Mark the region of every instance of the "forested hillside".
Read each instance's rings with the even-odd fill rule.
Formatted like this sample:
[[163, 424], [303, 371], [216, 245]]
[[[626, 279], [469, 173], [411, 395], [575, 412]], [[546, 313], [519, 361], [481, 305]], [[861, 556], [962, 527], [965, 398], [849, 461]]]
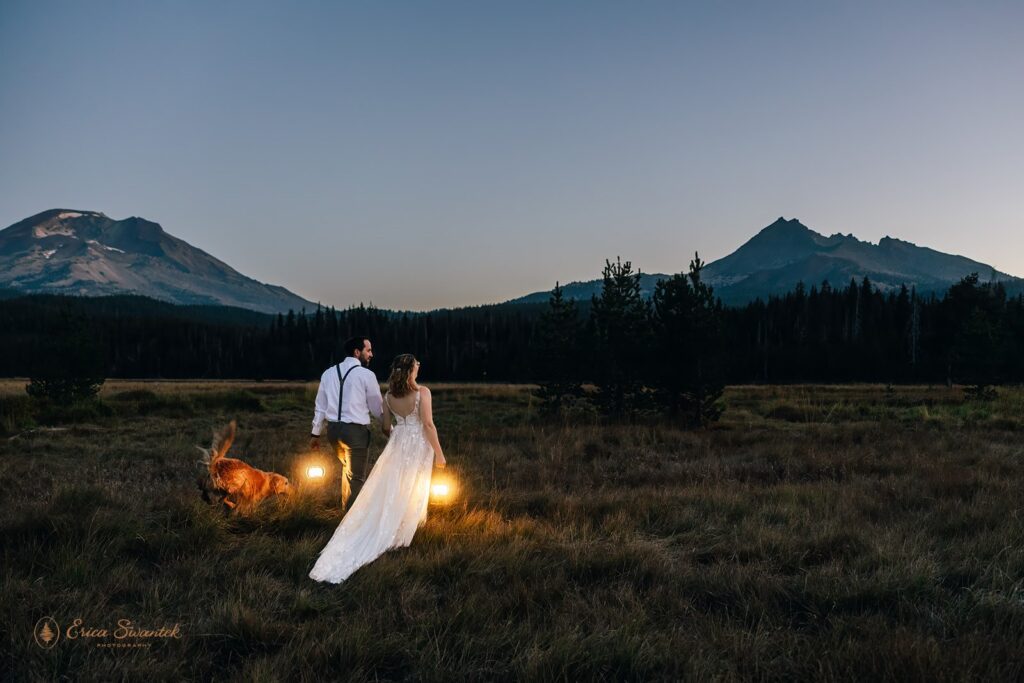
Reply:
[[[207, 306], [177, 306], [141, 297], [87, 298], [38, 295], [0, 299], [0, 376], [28, 376], [69, 364], [88, 364], [92, 373], [108, 377], [312, 379], [337, 360], [341, 341], [357, 333], [371, 337], [377, 354], [372, 367], [383, 377], [391, 356], [412, 351], [423, 361], [423, 377], [435, 381], [537, 381], [553, 373], [551, 354], [561, 354], [573, 375], [582, 382], [594, 379], [611, 356], [623, 356], [638, 376], [657, 373], [662, 358], [673, 351], [648, 334], [655, 322], [639, 314], [616, 348], [597, 349], [592, 304], [574, 305], [570, 348], [554, 349], [539, 326], [548, 304], [515, 304], [415, 313], [397, 313], [361, 306], [344, 310], [322, 309], [271, 316], [241, 309]], [[912, 291], [881, 293], [866, 280], [837, 287], [824, 283], [736, 308], [716, 307], [714, 347], [686, 352], [706, 354], [726, 382], [967, 382], [1021, 382], [1024, 378], [1024, 298], [1008, 296], [1002, 286], [966, 278], [942, 296], [919, 297]]]

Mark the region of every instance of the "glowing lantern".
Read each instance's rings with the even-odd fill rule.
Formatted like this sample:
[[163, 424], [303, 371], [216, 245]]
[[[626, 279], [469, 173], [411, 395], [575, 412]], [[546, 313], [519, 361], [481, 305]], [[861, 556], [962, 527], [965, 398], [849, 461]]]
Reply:
[[325, 476], [325, 471], [323, 467], [317, 466], [311, 466], [306, 469], [307, 478], [315, 480], [316, 479], [321, 479]]
[[458, 486], [449, 474], [439, 476], [434, 476], [430, 486], [430, 501], [436, 504], [448, 504], [454, 501]]

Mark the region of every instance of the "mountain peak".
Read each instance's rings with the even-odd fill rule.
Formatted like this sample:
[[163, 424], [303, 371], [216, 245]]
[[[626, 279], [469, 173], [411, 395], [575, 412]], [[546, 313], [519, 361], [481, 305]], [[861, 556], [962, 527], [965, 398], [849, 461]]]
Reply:
[[797, 218], [789, 219], [780, 216], [778, 219], [758, 232], [755, 236], [748, 241], [745, 247], [763, 248], [771, 246], [786, 245], [790, 247], [810, 247], [817, 244], [823, 237], [804, 225]]
[[[859, 239], [853, 233], [824, 236], [808, 228], [795, 219], [786, 220], [780, 217], [731, 254], [706, 266], [707, 280], [725, 300], [735, 302], [788, 291], [798, 282], [811, 283], [829, 280], [834, 286], [852, 278], [859, 280], [866, 276], [884, 291], [894, 289], [904, 284], [915, 286], [921, 291], [940, 291], [971, 272], [988, 272], [992, 267], [962, 257], [943, 253], [886, 235], [877, 245]], [[997, 276], [1005, 280], [1015, 280], [1012, 276], [997, 272]]]
[[239, 273], [223, 262], [164, 231], [160, 224], [137, 216], [115, 221], [101, 212], [51, 208], [0, 231], [0, 286], [28, 293], [51, 293], [93, 296], [113, 294], [138, 294], [181, 304], [216, 304], [242, 307], [267, 312], [279, 312], [314, 307], [312, 303], [283, 288], [258, 282]]
[[884, 248], [891, 248], [899, 246], [914, 247], [916, 249], [917, 245], [911, 242], [897, 238], [893, 238], [888, 235], [880, 239], [878, 246]]
[[708, 266], [707, 273], [710, 279], [727, 273], [729, 278], [740, 278], [761, 270], [782, 267], [805, 258], [815, 253], [828, 243], [828, 239], [808, 228], [795, 218], [789, 219], [780, 216], [776, 221], [762, 229], [753, 237], [731, 254]]
[[807, 226], [800, 222], [800, 218], [792, 218], [788, 219], [784, 216], [779, 216], [774, 223], [763, 229], [769, 230], [774, 229], [778, 229], [782, 227], [801, 227], [807, 230]]
[[56, 208], [41, 212], [23, 220], [18, 224], [37, 224], [55, 220], [65, 221], [83, 217], [92, 218], [100, 217], [105, 218], [107, 217], [101, 212], [76, 209]]
[[[835, 233], [827, 237], [805, 226], [796, 218], [779, 217], [730, 254], [707, 264], [702, 272], [702, 281], [712, 286], [725, 305], [739, 305], [792, 291], [800, 281], [806, 286], [827, 281], [834, 287], [843, 287], [853, 279], [860, 283], [865, 276], [882, 291], [898, 290], [903, 285], [915, 287], [919, 294], [943, 291], [971, 272], [992, 273], [991, 278], [1024, 287], [1024, 280], [995, 270], [990, 266], [964, 257], [944, 253], [889, 236], [882, 238], [877, 245], [859, 239], [852, 233]], [[585, 301], [601, 292], [602, 280], [594, 280], [584, 283], [572, 283], [565, 287], [565, 297]], [[549, 292], [539, 292], [512, 301], [516, 302], [545, 303]], [[642, 285], [648, 292], [654, 289], [655, 281], [669, 276], [655, 276]]]
[[746, 243], [752, 246], [760, 246], [786, 244], [792, 246], [814, 244], [825, 238], [801, 223], [797, 218], [787, 219], [780, 216], [776, 221], [763, 228]]

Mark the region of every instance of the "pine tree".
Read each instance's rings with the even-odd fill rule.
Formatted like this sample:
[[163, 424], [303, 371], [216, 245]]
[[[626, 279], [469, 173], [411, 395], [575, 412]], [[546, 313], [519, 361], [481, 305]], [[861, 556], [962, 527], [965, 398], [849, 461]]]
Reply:
[[680, 273], [657, 283], [653, 298], [653, 322], [659, 353], [653, 378], [660, 403], [667, 408], [670, 415], [687, 426], [704, 426], [718, 419], [723, 411], [719, 401], [724, 390], [717, 354], [721, 344], [721, 305], [714, 297], [712, 288], [701, 280], [701, 271], [704, 265], [696, 253], [687, 274]]
[[592, 298], [591, 318], [594, 337], [594, 354], [591, 365], [598, 389], [598, 405], [607, 416], [630, 417], [644, 407], [643, 382], [646, 366], [650, 356], [650, 307], [641, 294], [640, 273], [633, 273], [631, 262], [623, 262], [618, 257], [614, 265], [608, 259], [602, 273], [603, 279], [601, 296]]
[[1000, 284], [985, 283], [980, 285], [977, 273], [972, 273], [950, 288], [943, 305], [947, 335], [947, 370], [949, 383], [955, 378], [974, 387], [972, 394], [981, 397], [992, 395], [985, 388], [998, 380], [999, 350], [1003, 347], [1005, 296], [1005, 291]]
[[909, 333], [910, 363], [912, 370], [916, 371], [918, 363], [920, 344], [921, 329], [920, 316], [920, 303], [915, 287], [911, 291], [911, 308], [909, 322]]
[[548, 302], [548, 307], [538, 320], [536, 337], [532, 346], [534, 350], [533, 360], [539, 386], [534, 396], [541, 401], [542, 412], [549, 415], [558, 415], [582, 395], [580, 375], [581, 328], [576, 301], [564, 299], [563, 290], [557, 282]]

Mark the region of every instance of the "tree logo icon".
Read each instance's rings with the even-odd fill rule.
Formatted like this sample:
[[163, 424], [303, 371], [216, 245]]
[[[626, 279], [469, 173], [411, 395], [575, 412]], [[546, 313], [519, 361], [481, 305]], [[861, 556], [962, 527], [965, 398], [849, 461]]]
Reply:
[[57, 643], [60, 638], [60, 631], [59, 626], [55, 620], [51, 617], [47, 616], [40, 619], [37, 623], [34, 630], [34, 637], [37, 644], [44, 649], [50, 649]]

